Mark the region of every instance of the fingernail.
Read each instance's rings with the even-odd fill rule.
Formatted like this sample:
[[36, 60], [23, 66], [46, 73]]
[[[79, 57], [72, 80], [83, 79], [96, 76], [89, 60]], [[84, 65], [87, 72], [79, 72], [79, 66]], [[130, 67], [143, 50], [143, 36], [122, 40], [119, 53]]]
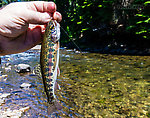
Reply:
[[56, 14], [59, 18], [61, 16], [60, 13], [56, 12]]
[[62, 15], [60, 13], [56, 12], [58, 22], [60, 22], [62, 19]]
[[52, 2], [50, 7], [52, 7], [50, 9], [52, 10], [49, 12], [55, 12], [56, 10], [56, 4], [53, 2]]

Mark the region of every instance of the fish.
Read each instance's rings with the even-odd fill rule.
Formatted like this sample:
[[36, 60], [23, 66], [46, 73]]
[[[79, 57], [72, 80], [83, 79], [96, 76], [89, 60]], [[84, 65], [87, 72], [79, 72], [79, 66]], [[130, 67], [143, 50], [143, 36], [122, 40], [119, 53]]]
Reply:
[[58, 24], [56, 20], [52, 20], [48, 22], [44, 35], [42, 42], [41, 48], [40, 61], [41, 71], [44, 87], [45, 93], [46, 93], [49, 105], [48, 111], [49, 113], [50, 114], [56, 110], [57, 109], [61, 109], [61, 106], [56, 99], [55, 90], [56, 86], [58, 86], [56, 81], [57, 77], [60, 73], [58, 65], [59, 65], [59, 56], [60, 38], [60, 27], [59, 22]]

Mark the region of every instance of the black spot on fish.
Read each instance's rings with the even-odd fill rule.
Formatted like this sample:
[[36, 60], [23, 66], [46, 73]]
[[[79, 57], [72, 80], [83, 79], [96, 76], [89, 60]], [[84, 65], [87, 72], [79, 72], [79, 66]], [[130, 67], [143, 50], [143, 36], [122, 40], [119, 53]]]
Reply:
[[47, 78], [46, 83], [48, 86], [49, 84], [49, 80]]
[[48, 79], [49, 83], [50, 82], [54, 81], [52, 79]]
[[51, 69], [47, 68], [46, 67], [46, 71], [49, 71]]
[[54, 46], [54, 44], [50, 44], [53, 46]]
[[49, 51], [52, 52], [55, 50], [52, 48], [50, 48]]
[[50, 89], [50, 91], [53, 91], [53, 89]]
[[47, 59], [44, 59], [45, 62], [47, 62]]
[[55, 65], [51, 62], [49, 62], [49, 66], [52, 66]]
[[50, 80], [51, 79], [47, 79], [46, 81], [49, 86]]
[[49, 90], [50, 90], [51, 87], [49, 83], [47, 86], [48, 86]]
[[50, 96], [54, 95], [52, 94], [54, 93], [50, 93]]
[[50, 74], [46, 74], [47, 78], [49, 75]]
[[53, 73], [48, 73], [48, 76], [53, 76]]
[[49, 60], [51, 58], [53, 58], [53, 56], [54, 55], [50, 54], [48, 56]]

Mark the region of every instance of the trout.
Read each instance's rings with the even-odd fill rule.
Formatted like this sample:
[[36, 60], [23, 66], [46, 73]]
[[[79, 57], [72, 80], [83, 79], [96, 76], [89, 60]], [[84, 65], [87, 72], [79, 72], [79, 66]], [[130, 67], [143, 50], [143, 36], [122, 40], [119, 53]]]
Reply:
[[[50, 112], [55, 110], [58, 105], [56, 105], [56, 97], [54, 93], [55, 91], [56, 81], [58, 73], [59, 55], [59, 46], [60, 40], [59, 42], [60, 36], [60, 27], [56, 20], [51, 20], [47, 25], [43, 39], [41, 48], [40, 61], [41, 71], [44, 87], [45, 91], [47, 96], [48, 102], [51, 108]], [[54, 106], [56, 107], [53, 107]]]

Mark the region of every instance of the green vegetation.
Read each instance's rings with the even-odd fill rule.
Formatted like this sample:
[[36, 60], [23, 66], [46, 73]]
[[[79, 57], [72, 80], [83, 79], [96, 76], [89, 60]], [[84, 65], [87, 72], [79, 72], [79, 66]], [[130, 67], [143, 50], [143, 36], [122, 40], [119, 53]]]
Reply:
[[[150, 10], [149, 4], [150, 6], [150, 1], [144, 0], [133, 0], [129, 3], [125, 2], [119, 2], [119, 0], [78, 0], [74, 1], [68, 0], [59, 1], [55, 0], [56, 3], [58, 7], [58, 10], [62, 13], [63, 17], [62, 27], [68, 32], [69, 36], [78, 40], [81, 34], [86, 35], [88, 34], [92, 34], [93, 30], [97, 30], [97, 32], [101, 33], [101, 28], [103, 31], [103, 35], [109, 35], [113, 37], [118, 34], [118, 32], [121, 28], [121, 33], [131, 33], [137, 35], [137, 37], [143, 38], [150, 39]], [[69, 38], [64, 38], [67, 39]]]
[[[150, 39], [150, 9], [149, 4], [150, 6], [150, 1], [146, 0], [130, 0], [128, 3], [127, 1], [123, 2], [123, 0], [52, 0], [57, 4], [58, 10], [58, 11], [62, 13], [63, 19], [61, 23], [61, 25], [65, 31], [67, 31], [69, 38], [62, 30], [62, 42], [65, 43], [71, 40], [69, 39], [72, 38], [77, 40], [75, 41], [79, 41], [79, 39], [83, 36], [87, 35], [91, 35], [94, 31], [98, 32], [100, 36], [112, 36], [112, 40], [115, 40], [114, 37], [117, 37], [118, 33], [126, 33], [135, 34], [136, 38]], [[1, 6], [5, 5], [16, 0], [2, 0], [1, 2]], [[25, 1], [29, 1], [31, 0], [23, 0]], [[18, 0], [19, 1], [24, 1], [22, 0]], [[94, 38], [98, 38], [100, 37], [96, 37]]]
[[146, 39], [150, 39], [150, 27], [149, 29], [150, 25], [150, 14], [149, 10], [150, 10], [149, 4], [150, 6], [150, 1], [141, 0], [137, 0], [133, 3], [138, 4], [142, 4], [144, 8], [140, 9], [137, 9], [135, 13], [134, 12], [134, 16], [132, 16], [129, 20], [130, 25], [126, 28], [130, 30], [129, 31], [133, 30], [133, 31], [136, 35], [140, 35], [144, 38]]

